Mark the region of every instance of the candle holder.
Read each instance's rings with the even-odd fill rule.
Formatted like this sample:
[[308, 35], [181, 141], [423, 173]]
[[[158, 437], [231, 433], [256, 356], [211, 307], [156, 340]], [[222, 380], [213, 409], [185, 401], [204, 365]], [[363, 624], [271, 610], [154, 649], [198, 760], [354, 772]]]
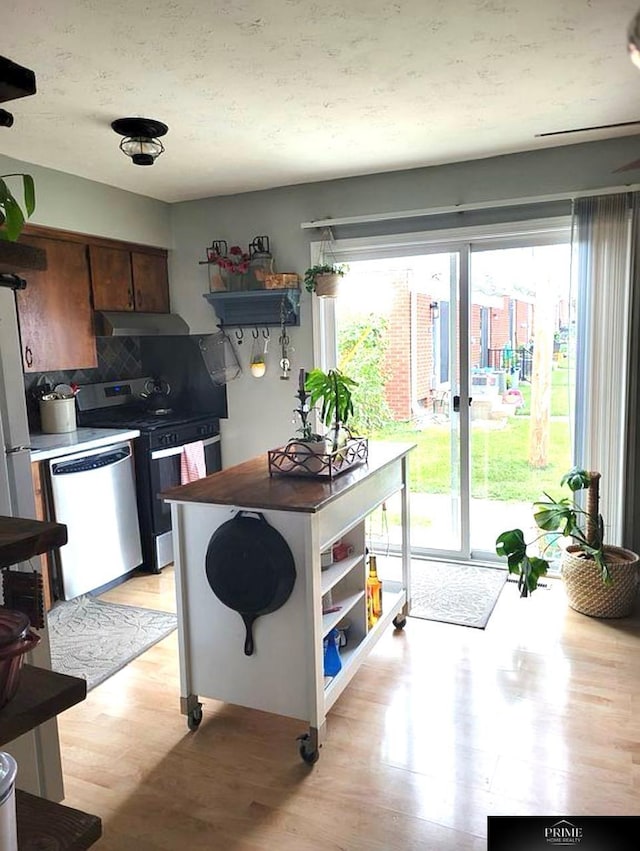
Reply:
[[311, 440], [316, 441], [324, 439], [319, 435], [314, 433], [309, 418], [311, 411], [308, 402], [310, 394], [305, 388], [306, 376], [306, 372], [303, 367], [299, 373], [299, 377], [298, 390], [296, 394], [299, 401], [299, 406], [293, 410], [300, 417], [301, 427], [297, 430], [302, 436], [302, 440]]

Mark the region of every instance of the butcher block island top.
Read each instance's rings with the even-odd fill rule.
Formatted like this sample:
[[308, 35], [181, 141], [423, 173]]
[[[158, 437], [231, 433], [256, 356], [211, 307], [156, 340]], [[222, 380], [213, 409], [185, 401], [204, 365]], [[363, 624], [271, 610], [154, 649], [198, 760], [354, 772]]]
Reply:
[[316, 513], [328, 504], [342, 496], [375, 472], [405, 456], [414, 448], [415, 444], [370, 442], [367, 462], [354, 467], [347, 472], [330, 479], [321, 477], [286, 475], [270, 475], [267, 454], [259, 456], [191, 483], [166, 490], [159, 496], [170, 502], [178, 502], [241, 506], [249, 508], [309, 513]]

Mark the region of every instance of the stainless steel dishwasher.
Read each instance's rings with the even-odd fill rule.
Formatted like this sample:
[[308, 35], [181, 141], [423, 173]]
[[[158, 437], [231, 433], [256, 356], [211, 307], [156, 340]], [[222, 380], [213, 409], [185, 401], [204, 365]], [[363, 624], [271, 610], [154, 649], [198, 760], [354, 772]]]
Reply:
[[49, 468], [54, 520], [67, 525], [69, 542], [58, 551], [57, 567], [58, 577], [58, 593], [63, 599], [68, 600], [97, 589], [123, 576], [141, 564], [142, 558], [137, 506], [134, 465], [131, 447], [127, 442], [89, 450], [49, 461]]

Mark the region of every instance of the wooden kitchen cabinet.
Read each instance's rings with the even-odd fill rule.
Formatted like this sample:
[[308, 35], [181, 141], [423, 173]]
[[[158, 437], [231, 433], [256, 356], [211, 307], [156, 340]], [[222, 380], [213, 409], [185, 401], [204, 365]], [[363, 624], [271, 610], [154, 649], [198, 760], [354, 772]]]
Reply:
[[120, 246], [99, 245], [89, 244], [89, 255], [94, 309], [106, 311], [132, 311], [165, 313], [169, 311], [169, 290], [166, 252], [161, 250], [153, 251], [131, 250], [124, 245]]
[[96, 344], [93, 328], [89, 269], [86, 246], [76, 241], [28, 235], [23, 238], [25, 243], [46, 250], [47, 268], [43, 270], [24, 272], [27, 288], [17, 291], [17, 300], [24, 371], [28, 373], [90, 368], [97, 366]]
[[135, 300], [135, 309], [139, 311], [164, 313], [169, 312], [169, 287], [166, 255], [134, 251], [131, 255]]
[[89, 257], [94, 308], [98, 310], [113, 311], [129, 311], [134, 310], [134, 296], [130, 255], [129, 251], [94, 245], [89, 245]]

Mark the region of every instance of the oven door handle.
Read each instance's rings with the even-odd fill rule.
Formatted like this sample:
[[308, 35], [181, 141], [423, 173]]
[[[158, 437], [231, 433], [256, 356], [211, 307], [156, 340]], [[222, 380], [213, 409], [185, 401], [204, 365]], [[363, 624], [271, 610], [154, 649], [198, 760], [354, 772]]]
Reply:
[[[182, 454], [182, 447], [199, 441], [195, 441], [190, 441], [189, 443], [171, 447], [166, 449], [156, 450], [151, 453], [151, 460], [156, 460]], [[205, 448], [215, 443], [219, 443], [221, 439], [219, 434], [213, 437], [205, 439], [202, 441]]]

